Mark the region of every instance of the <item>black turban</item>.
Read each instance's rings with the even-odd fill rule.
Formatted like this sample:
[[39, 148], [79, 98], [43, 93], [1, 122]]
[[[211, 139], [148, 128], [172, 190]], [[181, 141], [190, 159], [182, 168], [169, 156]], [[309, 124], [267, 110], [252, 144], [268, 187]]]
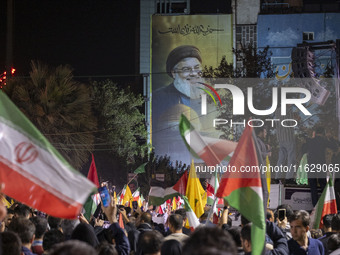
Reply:
[[186, 58], [190, 57], [197, 58], [202, 64], [202, 60], [201, 58], [199, 49], [197, 47], [190, 45], [183, 45], [173, 49], [169, 54], [166, 63], [166, 70], [169, 76], [172, 77], [172, 76], [171, 72], [174, 66], [183, 59]]

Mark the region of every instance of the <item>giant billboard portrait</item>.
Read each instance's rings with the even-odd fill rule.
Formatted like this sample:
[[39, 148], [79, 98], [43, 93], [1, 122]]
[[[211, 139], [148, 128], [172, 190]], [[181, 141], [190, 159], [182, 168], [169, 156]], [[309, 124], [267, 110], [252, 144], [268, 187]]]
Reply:
[[211, 127], [205, 127], [205, 123], [212, 123], [205, 120], [212, 117], [213, 113], [205, 115], [201, 115], [201, 96], [204, 90], [204, 77], [202, 77], [202, 71], [205, 66], [214, 68], [218, 66], [223, 56], [225, 56], [228, 62], [232, 63], [232, 15], [196, 15], [162, 16], [156, 15], [152, 17], [152, 43], [151, 47], [152, 55], [152, 111], [151, 140], [154, 147], [156, 155], [166, 155], [170, 156], [173, 162], [177, 160], [190, 165], [191, 156], [186, 146], [181, 137], [178, 124], [182, 113], [184, 114], [200, 133], [204, 135], [209, 133]]

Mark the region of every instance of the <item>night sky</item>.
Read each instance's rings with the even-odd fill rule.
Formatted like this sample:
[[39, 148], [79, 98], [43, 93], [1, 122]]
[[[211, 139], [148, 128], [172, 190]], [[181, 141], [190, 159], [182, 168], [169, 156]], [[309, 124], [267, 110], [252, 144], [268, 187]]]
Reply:
[[[139, 20], [139, 0], [28, 0], [14, 0], [14, 32], [13, 61], [18, 75], [27, 75], [30, 69], [30, 60], [39, 60], [51, 66], [56, 66], [62, 64], [70, 64], [76, 76], [126, 75], [138, 74]], [[2, 0], [0, 6], [0, 49], [0, 69], [5, 71], [6, 55], [6, 0]]]

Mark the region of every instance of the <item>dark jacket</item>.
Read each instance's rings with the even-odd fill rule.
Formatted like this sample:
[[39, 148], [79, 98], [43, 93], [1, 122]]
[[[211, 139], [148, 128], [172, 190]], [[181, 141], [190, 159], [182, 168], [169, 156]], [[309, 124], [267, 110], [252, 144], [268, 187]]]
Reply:
[[22, 251], [21, 249], [22, 253], [22, 254], [27, 255], [35, 255], [37, 254], [30, 252], [32, 251], [27, 248], [23, 246], [22, 245]]
[[329, 254], [328, 245], [328, 243], [327, 245], [329, 239], [332, 234], [334, 234], [334, 232], [329, 232], [325, 233], [325, 235], [317, 239], [323, 244], [325, 251], [325, 255], [328, 255]]
[[313, 138], [308, 140], [306, 144], [304, 145], [303, 146], [303, 151], [304, 153], [308, 153], [307, 159], [309, 164], [325, 164], [326, 162], [326, 157], [325, 153], [327, 148], [331, 149], [335, 151], [337, 149], [337, 145], [335, 141], [336, 140], [329, 140], [323, 136], [317, 135]]
[[288, 247], [287, 241], [285, 236], [282, 232], [280, 228], [274, 223], [269, 221], [266, 221], [266, 233], [272, 241], [273, 243], [274, 248], [275, 249], [266, 251], [266, 254], [279, 255], [287, 255], [289, 250]]
[[85, 242], [91, 246], [95, 248], [99, 245], [99, 242], [95, 233], [94, 228], [90, 225], [85, 223], [81, 223], [77, 225], [77, 226], [73, 231], [71, 235], [71, 239], [73, 240], [77, 240]]
[[300, 246], [294, 239], [292, 239], [288, 241], [289, 253], [291, 255], [324, 255], [324, 248], [322, 244], [319, 240], [311, 238], [308, 238], [308, 246], [307, 250], [305, 250], [302, 248]]
[[123, 229], [121, 229], [118, 223], [115, 223], [111, 224], [109, 228], [108, 228], [111, 233], [112, 238], [114, 238], [116, 246], [115, 247], [119, 255], [129, 255], [130, 253], [130, 246], [129, 241], [124, 232]]
[[130, 244], [131, 250], [136, 252], [137, 250], [137, 246], [140, 235], [144, 233], [146, 231], [151, 231], [152, 229], [151, 225], [147, 223], [141, 223], [138, 228], [130, 231], [128, 233], [128, 239]]

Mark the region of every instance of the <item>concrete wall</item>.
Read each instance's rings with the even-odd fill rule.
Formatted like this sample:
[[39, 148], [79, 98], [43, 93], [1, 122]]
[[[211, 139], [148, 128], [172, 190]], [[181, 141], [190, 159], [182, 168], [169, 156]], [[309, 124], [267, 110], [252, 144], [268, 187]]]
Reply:
[[[236, 17], [236, 21], [237, 25], [251, 24], [255, 24], [257, 23], [257, 19], [260, 9], [260, 0], [236, 0], [236, 12], [237, 10]], [[231, 3], [235, 5], [235, 2]]]
[[151, 17], [155, 12], [155, 1], [153, 0], [144, 0], [140, 2], [140, 73], [150, 73], [150, 48], [151, 28]]

